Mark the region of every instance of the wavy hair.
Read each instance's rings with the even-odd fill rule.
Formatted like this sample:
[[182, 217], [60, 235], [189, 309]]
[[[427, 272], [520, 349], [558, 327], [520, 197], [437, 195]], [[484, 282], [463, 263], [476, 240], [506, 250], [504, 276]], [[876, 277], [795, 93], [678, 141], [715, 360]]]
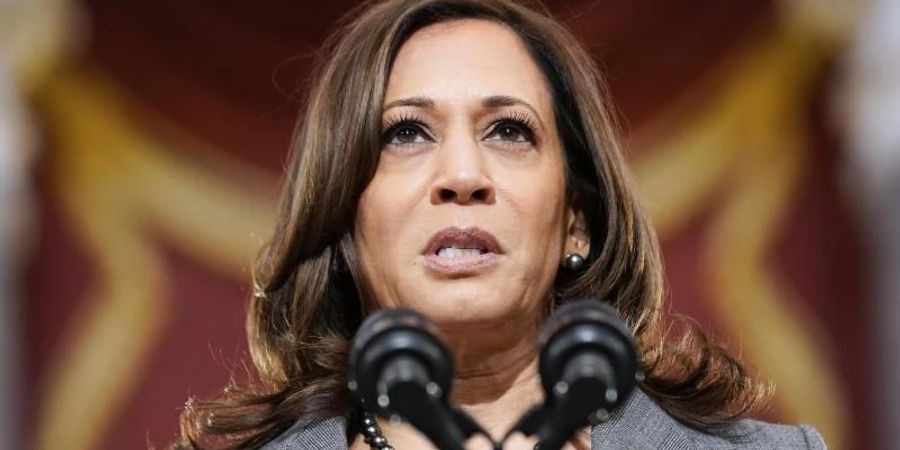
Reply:
[[552, 301], [578, 297], [597, 297], [610, 303], [618, 310], [636, 336], [646, 375], [640, 387], [673, 417], [696, 428], [714, 432], [732, 422], [764, 399], [767, 387], [756, 382], [739, 362], [709, 341], [697, 327], [687, 326], [680, 339], [668, 340], [660, 313], [664, 295], [660, 250], [649, 221], [641, 207], [620, 149], [616, 121], [601, 71], [579, 42], [540, 5], [503, 0], [391, 0], [363, 3], [345, 16], [318, 53], [294, 136], [277, 225], [254, 270], [254, 290], [246, 325], [251, 354], [259, 381], [244, 389], [233, 386], [216, 400], [189, 400], [181, 417], [181, 438], [174, 448], [255, 448], [273, 439], [295, 423], [311, 423], [328, 417], [352, 415], [357, 407], [346, 387], [348, 346], [361, 321], [366, 300], [352, 233], [357, 203], [376, 168], [381, 148], [381, 111], [384, 92], [393, 61], [401, 45], [416, 31], [434, 23], [469, 18], [489, 20], [506, 26], [518, 35], [543, 73], [553, 99], [556, 123], [565, 156], [567, 202], [585, 215], [591, 243], [587, 270], [575, 277], [556, 276]]

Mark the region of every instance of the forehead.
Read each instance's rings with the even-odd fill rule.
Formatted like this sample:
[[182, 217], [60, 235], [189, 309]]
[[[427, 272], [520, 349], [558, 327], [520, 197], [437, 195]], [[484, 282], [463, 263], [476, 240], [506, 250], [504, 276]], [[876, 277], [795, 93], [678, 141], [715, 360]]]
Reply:
[[518, 97], [545, 111], [549, 111], [552, 103], [543, 74], [532, 59], [525, 45], [517, 35], [505, 25], [483, 19], [464, 19], [434, 24], [417, 31], [401, 46], [393, 65], [385, 96], [385, 102], [404, 97], [415, 96], [433, 97], [439, 103], [481, 99], [486, 96], [505, 95]]

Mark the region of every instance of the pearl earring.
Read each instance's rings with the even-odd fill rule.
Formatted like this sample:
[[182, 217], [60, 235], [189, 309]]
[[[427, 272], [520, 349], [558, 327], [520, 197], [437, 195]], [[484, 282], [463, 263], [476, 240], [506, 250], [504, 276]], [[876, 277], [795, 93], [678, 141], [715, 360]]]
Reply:
[[564, 267], [569, 271], [575, 273], [579, 272], [585, 269], [586, 263], [584, 257], [577, 253], [570, 253], [566, 255], [564, 262]]

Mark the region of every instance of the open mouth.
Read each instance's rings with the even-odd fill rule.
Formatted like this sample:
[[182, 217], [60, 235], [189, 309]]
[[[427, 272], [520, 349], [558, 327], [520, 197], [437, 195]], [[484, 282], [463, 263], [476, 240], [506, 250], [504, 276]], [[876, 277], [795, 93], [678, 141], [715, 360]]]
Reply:
[[440, 248], [436, 253], [437, 256], [444, 258], [452, 258], [475, 257], [488, 253], [486, 248], [482, 247], [464, 247], [446, 246]]
[[465, 228], [452, 227], [442, 229], [433, 235], [423, 251], [427, 265], [436, 271], [449, 274], [460, 274], [473, 273], [489, 266], [496, 264], [503, 253], [503, 250], [494, 236], [486, 231], [475, 227]]
[[457, 227], [449, 227], [440, 230], [431, 237], [422, 254], [450, 258], [454, 258], [478, 256], [490, 253], [501, 254], [502, 250], [496, 239], [491, 233], [476, 227], [461, 228]]

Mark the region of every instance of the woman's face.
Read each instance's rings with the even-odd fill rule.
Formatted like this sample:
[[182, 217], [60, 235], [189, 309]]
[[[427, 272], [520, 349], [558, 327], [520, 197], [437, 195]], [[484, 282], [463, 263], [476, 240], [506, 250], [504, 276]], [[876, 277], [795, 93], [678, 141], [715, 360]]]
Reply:
[[354, 239], [376, 307], [410, 307], [425, 314], [442, 326], [494, 326], [500, 321], [521, 320], [539, 315], [548, 299], [550, 288], [565, 251], [577, 251], [584, 256], [586, 244], [567, 237], [575, 216], [566, 208], [563, 155], [555, 124], [552, 99], [543, 76], [517, 35], [502, 25], [483, 20], [461, 20], [431, 25], [415, 33], [400, 49], [389, 77], [383, 108], [384, 142], [376, 173], [359, 200]]

